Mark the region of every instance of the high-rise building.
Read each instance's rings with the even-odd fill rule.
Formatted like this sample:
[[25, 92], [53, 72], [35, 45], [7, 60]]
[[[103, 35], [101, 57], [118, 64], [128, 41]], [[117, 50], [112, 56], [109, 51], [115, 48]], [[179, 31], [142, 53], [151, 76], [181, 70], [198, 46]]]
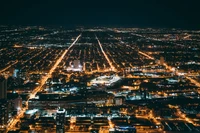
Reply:
[[7, 125], [8, 121], [8, 101], [5, 99], [0, 99], [0, 125], [1, 127], [5, 127]]
[[18, 69], [14, 69], [13, 76], [13, 77], [17, 78], [17, 77], [19, 70]]
[[17, 98], [13, 100], [14, 105], [14, 109], [17, 111], [20, 111], [22, 108], [22, 99], [19, 95]]
[[65, 113], [66, 113], [65, 109], [61, 108], [60, 107], [57, 111], [56, 118], [56, 133], [65, 133]]
[[0, 77], [0, 99], [6, 99], [7, 97], [7, 79], [5, 77], [1, 76]]

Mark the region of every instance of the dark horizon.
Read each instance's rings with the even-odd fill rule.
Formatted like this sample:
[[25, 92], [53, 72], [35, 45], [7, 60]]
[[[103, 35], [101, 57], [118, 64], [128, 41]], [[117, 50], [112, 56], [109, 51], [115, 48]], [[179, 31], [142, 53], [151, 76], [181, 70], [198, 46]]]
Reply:
[[22, 0], [18, 1], [10, 0], [0, 2], [0, 19], [1, 17], [0, 25], [38, 25], [49, 26], [47, 25], [56, 26], [73, 27], [80, 26], [93, 27], [97, 26], [116, 27], [134, 27], [145, 28], [149, 27], [156, 28], [173, 28], [196, 29], [200, 29], [200, 21], [199, 14], [200, 10], [198, 7], [199, 2], [195, 0], [191, 2], [184, 0], [175, 0], [177, 1], [169, 0], [162, 1], [154, 0], [150, 0], [146, 1], [144, 0], [136, 1], [126, 0], [122, 2], [114, 1], [87, 1], [66, 1], [62, 0], [56, 1], [51, 0], [47, 1], [48, 0], [38, 1], [40, 0], [32, 1], [28, 1]]

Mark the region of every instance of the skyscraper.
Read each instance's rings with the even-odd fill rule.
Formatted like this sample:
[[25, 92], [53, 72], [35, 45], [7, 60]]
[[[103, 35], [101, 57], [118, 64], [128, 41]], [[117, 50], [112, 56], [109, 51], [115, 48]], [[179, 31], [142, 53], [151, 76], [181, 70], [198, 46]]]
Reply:
[[56, 118], [56, 133], [65, 133], [65, 109], [61, 108], [60, 107], [57, 111]]
[[5, 77], [1, 76], [0, 77], [0, 99], [6, 99], [7, 97], [7, 79]]

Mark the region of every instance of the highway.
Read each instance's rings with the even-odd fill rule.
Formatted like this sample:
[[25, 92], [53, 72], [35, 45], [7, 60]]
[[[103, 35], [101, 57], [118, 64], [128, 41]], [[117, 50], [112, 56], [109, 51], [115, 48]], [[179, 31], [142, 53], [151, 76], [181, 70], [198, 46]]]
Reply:
[[105, 53], [101, 43], [100, 42], [97, 36], [96, 37], [96, 38], [100, 47], [101, 50], [105, 58], [109, 64], [111, 68], [112, 71], [116, 72], [117, 70], [112, 64], [112, 63], [108, 57], [106, 53]]
[[[200, 88], [200, 83], [194, 79], [190, 78], [192, 77], [186, 76], [185, 75], [186, 79], [187, 79], [191, 81], [191, 83], [195, 84], [196, 86]], [[198, 93], [200, 94], [200, 89], [198, 89]]]
[[155, 60], [155, 58], [150, 56], [147, 54], [141, 51], [138, 51], [138, 53], [143, 55], [144, 56], [145, 56], [150, 59]]
[[14, 65], [18, 63], [18, 60], [16, 60], [16, 61], [3, 69], [0, 70], [0, 74], [1, 73], [5, 71]]
[[52, 74], [62, 60], [72, 46], [78, 41], [81, 36], [81, 33], [75, 40], [63, 53], [58, 59], [50, 70], [48, 74], [42, 78], [39, 86], [35, 88], [33, 92], [30, 94], [30, 98], [26, 101], [26, 107], [21, 110], [17, 117], [12, 120], [14, 121], [12, 121], [8, 124], [7, 131], [8, 132], [10, 130], [14, 129], [15, 125], [16, 125], [16, 123], [20, 121], [20, 118], [22, 118], [25, 112], [28, 108], [28, 103], [29, 99], [35, 98], [35, 97], [37, 93], [38, 92], [42, 90], [42, 88], [45, 84], [48, 78], [50, 78]]

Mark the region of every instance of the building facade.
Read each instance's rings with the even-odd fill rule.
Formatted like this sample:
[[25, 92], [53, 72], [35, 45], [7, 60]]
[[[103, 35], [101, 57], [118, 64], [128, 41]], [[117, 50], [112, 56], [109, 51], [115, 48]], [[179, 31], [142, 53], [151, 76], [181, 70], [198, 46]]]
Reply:
[[66, 113], [65, 109], [61, 108], [60, 107], [57, 111], [56, 116], [56, 133], [65, 133], [65, 113]]
[[7, 97], [7, 79], [5, 77], [1, 76], [0, 79], [0, 99], [6, 99]]

